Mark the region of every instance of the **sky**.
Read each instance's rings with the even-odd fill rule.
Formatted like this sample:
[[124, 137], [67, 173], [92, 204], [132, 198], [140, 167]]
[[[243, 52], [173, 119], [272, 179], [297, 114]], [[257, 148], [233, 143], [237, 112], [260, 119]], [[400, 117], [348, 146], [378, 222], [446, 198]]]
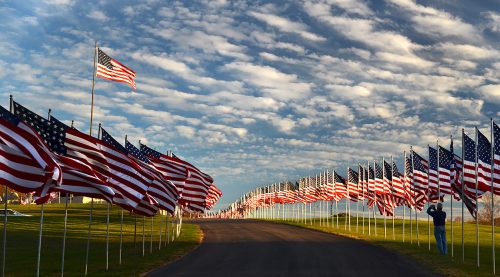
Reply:
[[169, 150], [211, 175], [224, 195], [214, 209], [223, 208], [254, 188], [334, 168], [342, 173], [361, 162], [393, 157], [401, 165], [403, 153], [411, 147], [426, 157], [426, 144], [449, 146], [449, 136], [454, 135], [456, 149], [460, 151], [461, 129], [473, 135], [475, 125], [488, 135], [489, 118], [500, 120], [500, 3], [496, 0], [435, 0], [431, 1], [377, 0], [226, 1], [222, 0], [178, 1], [84, 1], [64, 0], [0, 1], [0, 105], [8, 107], [8, 96], [36, 112], [45, 115], [50, 107], [53, 116], [86, 132], [89, 128], [94, 45], [95, 41], [107, 54], [136, 71], [136, 92], [125, 84], [96, 79], [94, 129], [99, 122], [111, 134], [120, 141], [126, 134], [131, 142], [142, 142], [162, 152]]

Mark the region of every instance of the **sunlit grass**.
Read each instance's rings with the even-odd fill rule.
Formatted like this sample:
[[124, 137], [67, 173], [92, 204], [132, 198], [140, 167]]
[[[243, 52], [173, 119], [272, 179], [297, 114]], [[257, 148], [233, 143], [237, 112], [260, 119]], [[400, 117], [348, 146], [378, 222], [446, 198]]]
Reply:
[[[368, 218], [365, 218], [365, 226], [363, 235], [362, 219], [360, 216], [356, 230], [356, 218], [351, 216], [351, 232], [343, 217], [339, 217], [339, 225], [337, 229], [336, 217], [333, 217], [333, 224], [330, 219], [327, 225], [326, 219], [322, 219], [320, 224], [320, 219], [314, 219], [311, 225], [309, 218], [307, 223], [291, 221], [275, 220], [279, 222], [314, 229], [369, 241], [407, 255], [440, 273], [453, 276], [493, 276], [492, 261], [492, 245], [491, 226], [479, 225], [479, 248], [480, 267], [477, 266], [476, 224], [464, 223], [464, 251], [462, 251], [462, 228], [461, 223], [453, 222], [453, 257], [451, 257], [451, 224], [447, 221], [448, 256], [440, 256], [437, 250], [433, 233], [432, 218], [430, 224], [430, 251], [429, 249], [428, 222], [420, 220], [418, 224], [418, 242], [415, 221], [410, 226], [410, 220], [405, 220], [405, 232], [403, 237], [403, 220], [395, 219], [393, 239], [392, 217], [387, 217], [386, 222], [387, 237], [384, 236], [384, 219], [377, 218], [377, 228], [375, 229], [374, 220], [370, 219], [370, 236], [369, 232]], [[497, 243], [500, 238], [500, 228], [496, 228], [495, 237]], [[500, 266], [500, 253], [496, 253], [496, 264]], [[462, 252], [464, 256], [464, 262], [462, 262]]]
[[[153, 232], [151, 232], [151, 218], [144, 218], [145, 257], [142, 256], [143, 234], [143, 217], [130, 215], [124, 212], [122, 265], [119, 265], [119, 249], [121, 208], [111, 207], [110, 214], [109, 249], [109, 270], [106, 272], [106, 204], [94, 205], [88, 272], [88, 276], [139, 276], [140, 274], [180, 257], [198, 245], [201, 240], [201, 231], [198, 226], [184, 223], [179, 238], [165, 246], [166, 238], [165, 228], [166, 224], [165, 217], [155, 216], [153, 223]], [[34, 276], [36, 272], [37, 250], [40, 216], [40, 206], [32, 205], [23, 206], [9, 205], [9, 207], [25, 214], [34, 215], [30, 217], [8, 217], [7, 236], [6, 276]], [[85, 263], [85, 258], [89, 219], [89, 204], [70, 204], [68, 212], [68, 216], [65, 264], [65, 276], [83, 276]], [[64, 222], [64, 204], [49, 204], [45, 204], [40, 276], [61, 276], [61, 269], [62, 241]], [[162, 232], [161, 250], [159, 250], [160, 240], [160, 223]], [[3, 229], [3, 218], [0, 218], [1, 224]], [[136, 232], [134, 244], [134, 230], [136, 226]], [[173, 227], [169, 218], [169, 227]], [[173, 238], [171, 230], [169, 237]], [[153, 235], [151, 249], [151, 234]]]

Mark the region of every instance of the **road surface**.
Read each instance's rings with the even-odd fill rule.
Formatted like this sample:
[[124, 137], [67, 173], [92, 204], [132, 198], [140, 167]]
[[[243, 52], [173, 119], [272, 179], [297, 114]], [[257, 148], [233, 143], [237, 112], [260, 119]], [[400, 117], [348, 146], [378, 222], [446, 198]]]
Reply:
[[362, 241], [292, 226], [268, 222], [249, 220], [200, 220], [194, 222], [200, 225], [204, 233], [204, 240], [199, 247], [179, 260], [150, 272], [147, 276], [151, 277], [164, 276], [234, 276], [238, 277], [249, 276], [352, 276], [381, 276], [385, 277], [396, 276], [412, 277], [437, 275], [406, 258], [382, 248]]

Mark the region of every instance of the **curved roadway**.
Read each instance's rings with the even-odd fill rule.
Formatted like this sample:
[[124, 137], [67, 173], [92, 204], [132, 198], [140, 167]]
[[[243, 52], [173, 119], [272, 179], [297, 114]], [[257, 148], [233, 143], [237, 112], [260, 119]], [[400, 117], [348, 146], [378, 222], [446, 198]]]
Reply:
[[407, 258], [377, 246], [361, 241], [298, 227], [268, 222], [249, 220], [200, 220], [193, 222], [200, 225], [204, 233], [204, 239], [201, 245], [183, 258], [149, 273], [149, 277], [164, 276], [259, 276], [381, 276], [385, 277], [396, 276], [414, 277], [412, 276], [437, 276], [436, 274]]

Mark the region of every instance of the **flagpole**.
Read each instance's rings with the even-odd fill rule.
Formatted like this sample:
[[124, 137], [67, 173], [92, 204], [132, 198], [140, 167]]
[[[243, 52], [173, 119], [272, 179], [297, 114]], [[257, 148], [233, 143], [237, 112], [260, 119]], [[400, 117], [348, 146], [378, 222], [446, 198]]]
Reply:
[[461, 187], [462, 201], [461, 210], [462, 214], [461, 223], [461, 235], [462, 255], [462, 263], [466, 262], [465, 261], [465, 254], [464, 235], [464, 199], [465, 201], [464, 188], [465, 184], [464, 179], [464, 170], [465, 164], [464, 147], [465, 149], [464, 140], [464, 128], [462, 128], [462, 161], [461, 182]]
[[[377, 200], [376, 189], [374, 192], [374, 198], [375, 202], [373, 206], [372, 207], [374, 222], [374, 231], [376, 237], [377, 235], [377, 223], [375, 211], [375, 206], [377, 206], [378, 198]], [[376, 184], [375, 178], [376, 180], [376, 163], [374, 159], [373, 163], [374, 167], [373, 166], [374, 172], [374, 180]]]
[[120, 224], [120, 235], [119, 252], [119, 265], [123, 264], [122, 263], [122, 252], [123, 234], [123, 223], [124, 211], [125, 210], [121, 209]]
[[111, 204], [107, 203], [107, 208], [106, 225], [106, 271], [108, 271], [109, 267], [109, 228], [110, 210], [110, 205]]
[[[384, 203], [384, 239], [388, 238], [387, 237], [386, 217], [386, 203]], [[382, 171], [383, 171], [382, 177], [384, 188], [385, 191], [385, 185], [384, 181], [385, 177], [385, 158], [383, 157], [382, 167]]]
[[[406, 153], [404, 150], [404, 172], [403, 176], [404, 180], [402, 183], [403, 183], [403, 192], [404, 202], [405, 204], [403, 204], [403, 220], [402, 225], [403, 229], [402, 231], [403, 235], [402, 238], [403, 244], [405, 241], [405, 223], [406, 217], [405, 210], [406, 212], [405, 203], [407, 206], [408, 204], [408, 202], [406, 196], [406, 184], [407, 186], [406, 179]], [[410, 223], [411, 221], [411, 216], [410, 218]]]
[[97, 63], [97, 52], [98, 50], [97, 41], [95, 41], [94, 56], [94, 63], [92, 81], [91, 105], [90, 124], [90, 135], [92, 135], [93, 116], [94, 104], [94, 92], [95, 82]]
[[[6, 276], [5, 275], [6, 259], [6, 253], [7, 233], [7, 225], [8, 219], [7, 221], [8, 195], [8, 189], [7, 185], [4, 185], [4, 214], [3, 236], [3, 245], [2, 266], [2, 277]], [[9, 97], [10, 100], [9, 105], [9, 109], [12, 114], [13, 110], [13, 97], [11, 94]]]
[[[428, 156], [429, 160], [428, 179], [428, 191], [427, 195], [428, 199], [428, 209], [429, 207], [431, 202], [430, 195], [430, 147], [428, 144]], [[430, 218], [429, 214], [427, 215], [428, 221], [428, 249], [430, 252]], [[438, 199], [439, 197], [439, 192], [438, 194]]]
[[492, 259], [493, 273], [495, 276], [496, 272], [496, 268], [495, 247], [495, 221], [494, 213], [495, 209], [494, 200], [495, 195], [494, 192], [494, 160], [495, 162], [494, 155], [494, 149], [495, 145], [493, 133], [493, 120], [494, 119], [490, 118], [490, 127], [491, 127], [490, 131], [491, 138], [490, 136], [491, 146], [491, 160], [490, 158], [491, 166], [491, 198], [492, 196], [491, 203], [491, 207], [492, 213], [491, 217], [492, 225]]
[[477, 265], [478, 269], [480, 266], [480, 261], [479, 250], [480, 252], [479, 243], [479, 223], [478, 221], [479, 217], [478, 192], [478, 141], [478, 130], [476, 126], [475, 128], [475, 197], [477, 209], [476, 212], [476, 234], [477, 254]]
[[[451, 222], [450, 220], [451, 228], [451, 257], [454, 257], [454, 239], [453, 220], [453, 190], [450, 186], [451, 191], [450, 198], [450, 216]], [[454, 152], [452, 152], [451, 154], [451, 158], [454, 165], [455, 163]], [[456, 175], [457, 168], [456, 164], [454, 167], [455, 175]], [[451, 136], [450, 134], [451, 144], [453, 141], [452, 134]], [[455, 176], [453, 176], [453, 182], [452, 180], [453, 184], [455, 180]]]
[[[369, 186], [370, 178], [369, 180], [370, 168], [369, 161], [367, 161], [367, 184], [368, 190], [367, 188], [367, 192], [368, 196], [370, 192], [369, 190]], [[368, 206], [368, 235], [371, 236], [371, 216], [370, 209]]]
[[[95, 82], [97, 63], [97, 51], [98, 47], [97, 45], [97, 41], [95, 41], [94, 54], [94, 62], [92, 79], [91, 100], [91, 108], [90, 119], [89, 134], [91, 137], [92, 133], [93, 121], [94, 99], [94, 94]], [[91, 197], [90, 215], [88, 233], [87, 245], [86, 249], [85, 270], [85, 276], [87, 276], [88, 270], [88, 258], [90, 243], [90, 235], [92, 219], [93, 199]]]
[[144, 258], [145, 254], [145, 216], [143, 216], [142, 233], [142, 255]]
[[419, 232], [418, 216], [417, 209], [416, 196], [415, 181], [414, 174], [415, 176], [414, 163], [414, 154], [412, 148], [412, 146], [410, 146], [411, 155], [412, 169], [412, 175], [413, 193], [414, 205], [415, 215], [416, 235], [417, 242], [417, 246], [420, 247]]
[[67, 193], [66, 192], [65, 203], [65, 209], [64, 222], [63, 241], [62, 251], [61, 266], [61, 277], [65, 276], [64, 275], [64, 271], [65, 255], [66, 238], [67, 228], [68, 207], [68, 198], [69, 194]]
[[[41, 256], [41, 252], [42, 234], [43, 228], [44, 210], [44, 204], [41, 204], [40, 215], [39, 235], [38, 242], [38, 246], [37, 263], [36, 276], [39, 277], [40, 275], [40, 270]], [[7, 215], [8, 214], [4, 215], [7, 216]]]
[[163, 220], [163, 213], [164, 212], [160, 211], [160, 215], [159, 232], [159, 241], [158, 250], [161, 250], [162, 238], [162, 228], [163, 224], [162, 226]]
[[[393, 160], [393, 156], [391, 154], [391, 194], [392, 192], [393, 201], [395, 200], [394, 193], [394, 189], [393, 180], [392, 182], [394, 175], [394, 171], [393, 164], [394, 164]], [[396, 207], [393, 208], [392, 223], [392, 232], [393, 240], [395, 240], [395, 209]], [[394, 201], [393, 204], [394, 206]], [[403, 241], [404, 243], [404, 238]]]
[[151, 218], [151, 222], [150, 235], [150, 253], [152, 253], [153, 247], [153, 235], [154, 219], [154, 214]]

